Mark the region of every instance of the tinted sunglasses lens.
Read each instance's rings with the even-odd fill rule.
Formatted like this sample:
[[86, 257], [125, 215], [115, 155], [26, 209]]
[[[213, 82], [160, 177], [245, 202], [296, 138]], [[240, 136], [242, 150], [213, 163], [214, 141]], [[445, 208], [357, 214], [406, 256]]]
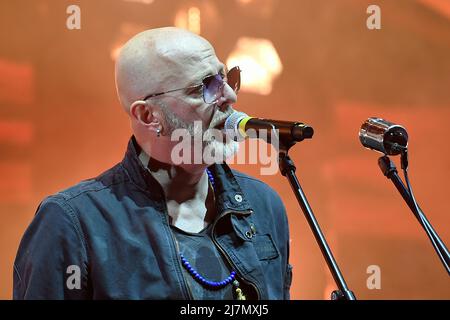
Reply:
[[241, 71], [239, 67], [234, 67], [228, 72], [227, 77], [227, 81], [231, 88], [236, 92], [238, 92], [239, 91], [241, 82], [240, 77], [240, 73]]
[[204, 79], [203, 82], [203, 93], [204, 101], [207, 103], [211, 103], [215, 102], [218, 98], [219, 94], [221, 90], [220, 90], [223, 84], [223, 80], [220, 75], [213, 75], [215, 76], [210, 76]]

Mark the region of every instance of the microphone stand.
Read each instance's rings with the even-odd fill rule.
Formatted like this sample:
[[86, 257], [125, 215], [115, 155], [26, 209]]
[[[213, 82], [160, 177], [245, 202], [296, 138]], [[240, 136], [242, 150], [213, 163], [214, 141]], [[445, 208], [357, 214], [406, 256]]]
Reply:
[[[403, 183], [399, 176], [395, 165], [387, 155], [386, 155], [379, 158], [378, 163], [381, 170], [386, 177], [391, 180], [421, 225], [424, 229], [447, 272], [450, 276], [450, 254], [444, 243], [434, 229], [419, 206], [417, 204], [417, 208], [412, 196]], [[407, 154], [402, 154], [402, 166], [405, 170], [407, 167]]]
[[[332, 292], [331, 297], [332, 300], [356, 300], [356, 298], [351, 290], [349, 290], [337, 264], [315, 217], [305, 195], [295, 174], [296, 166], [288, 154], [288, 150], [299, 140], [294, 140], [290, 137], [281, 137], [284, 139], [280, 139], [279, 152], [279, 166], [281, 174], [287, 178], [306, 218], [317, 242], [329, 268], [336, 283], [339, 289]], [[310, 136], [304, 138], [312, 138], [312, 132]]]

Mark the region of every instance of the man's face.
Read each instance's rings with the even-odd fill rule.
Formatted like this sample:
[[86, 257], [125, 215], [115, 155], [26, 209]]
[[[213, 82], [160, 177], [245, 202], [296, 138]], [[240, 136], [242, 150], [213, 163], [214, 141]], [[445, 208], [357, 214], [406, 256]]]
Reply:
[[[205, 103], [202, 93], [202, 89], [188, 89], [162, 95], [156, 103], [160, 106], [165, 118], [164, 135], [170, 135], [175, 129], [186, 129], [195, 140], [202, 139], [202, 147], [212, 149], [222, 161], [238, 152], [238, 143], [234, 141], [226, 141], [224, 134], [216, 131], [223, 128], [224, 121], [233, 111], [232, 105], [237, 99], [236, 93], [226, 83], [220, 93], [217, 102], [210, 104]], [[178, 88], [188, 87], [200, 84], [205, 77], [213, 75], [222, 74], [225, 78], [227, 71], [226, 67], [218, 60], [212, 47], [206, 42], [196, 42], [195, 45], [190, 46], [188, 50], [183, 51], [183, 46], [179, 49], [174, 50], [168, 54], [168, 61], [163, 72], [164, 80], [160, 82], [159, 90], [166, 91]]]

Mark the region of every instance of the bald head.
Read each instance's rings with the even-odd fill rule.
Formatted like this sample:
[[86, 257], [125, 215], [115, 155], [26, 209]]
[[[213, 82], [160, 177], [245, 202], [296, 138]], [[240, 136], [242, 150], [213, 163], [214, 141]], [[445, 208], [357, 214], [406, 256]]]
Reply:
[[[183, 83], [183, 79], [187, 79], [187, 73], [191, 71], [185, 66], [195, 64], [202, 55], [197, 54], [204, 51], [207, 55], [215, 54], [211, 45], [203, 38], [186, 30], [173, 27], [167, 27], [144, 31], [131, 38], [122, 48], [116, 62], [115, 72], [116, 86], [117, 92], [121, 103], [126, 112], [129, 113], [130, 105], [135, 101], [143, 98], [149, 94], [190, 85], [186, 83]], [[166, 87], [168, 83], [172, 86], [170, 88]]]

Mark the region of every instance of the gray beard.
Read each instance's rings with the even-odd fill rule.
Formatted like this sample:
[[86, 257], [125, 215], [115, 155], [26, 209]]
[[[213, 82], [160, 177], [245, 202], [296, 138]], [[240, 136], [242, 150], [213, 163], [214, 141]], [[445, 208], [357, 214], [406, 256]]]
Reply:
[[[198, 136], [202, 141], [203, 151], [207, 147], [209, 147], [213, 154], [217, 154], [217, 159], [221, 159], [221, 162], [225, 162], [225, 160], [234, 156], [239, 150], [239, 143], [230, 139], [223, 141], [213, 139], [215, 129], [206, 129], [203, 133], [203, 128], [195, 125], [194, 123], [188, 123], [177, 117], [168, 107], [161, 103], [160, 107], [164, 115], [167, 128], [165, 135], [170, 135], [177, 129], [184, 129], [188, 131], [189, 135], [197, 139]], [[224, 139], [224, 135], [220, 138]]]

